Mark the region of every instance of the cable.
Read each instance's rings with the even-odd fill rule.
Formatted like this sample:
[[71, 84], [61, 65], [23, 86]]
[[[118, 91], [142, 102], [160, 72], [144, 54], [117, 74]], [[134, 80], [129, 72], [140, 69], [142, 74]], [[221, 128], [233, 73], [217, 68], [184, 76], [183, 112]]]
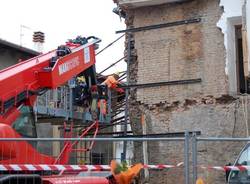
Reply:
[[122, 38], [122, 37], [126, 35], [124, 34], [122, 35], [112, 42], [105, 47], [103, 49], [96, 53], [96, 56], [101, 53], [105, 50], [111, 46], [116, 42]]
[[109, 66], [105, 69], [102, 71], [98, 73], [100, 75], [106, 71], [113, 66], [122, 61], [125, 57], [123, 57], [117, 61]]

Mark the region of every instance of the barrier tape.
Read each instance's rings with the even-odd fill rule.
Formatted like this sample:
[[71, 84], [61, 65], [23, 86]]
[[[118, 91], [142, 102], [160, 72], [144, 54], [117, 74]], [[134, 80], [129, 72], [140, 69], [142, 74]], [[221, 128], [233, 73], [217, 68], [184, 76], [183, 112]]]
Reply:
[[156, 165], [143, 165], [143, 168], [146, 169], [166, 169], [180, 167], [183, 165], [183, 162], [180, 163], [176, 165], [160, 165], [162, 164]]
[[[0, 164], [0, 171], [108, 171], [111, 169], [109, 165], [53, 165], [41, 164], [37, 165], [31, 164]], [[167, 169], [172, 168], [179, 167], [183, 165], [183, 163], [180, 163], [176, 165], [144, 165], [144, 169]]]
[[[107, 171], [111, 170], [109, 165], [53, 165], [41, 164], [37, 165], [31, 164], [0, 164], [0, 171]], [[239, 166], [198, 166], [199, 168], [204, 169], [212, 170], [225, 171], [245, 171], [249, 170], [250, 172], [250, 166], [247, 166], [241, 165]], [[166, 165], [162, 164], [154, 165], [144, 165], [143, 168], [146, 169], [168, 169], [175, 168], [183, 166], [183, 162], [180, 163], [176, 165]]]
[[238, 165], [240, 166], [200, 166], [200, 168], [205, 169], [213, 170], [226, 171], [224, 172], [229, 171], [245, 171], [249, 170], [250, 172], [250, 166]]

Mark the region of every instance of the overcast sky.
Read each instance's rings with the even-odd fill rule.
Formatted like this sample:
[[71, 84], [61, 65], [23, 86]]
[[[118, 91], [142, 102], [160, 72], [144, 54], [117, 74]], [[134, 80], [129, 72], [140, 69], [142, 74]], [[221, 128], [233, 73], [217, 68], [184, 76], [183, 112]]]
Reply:
[[[116, 30], [124, 29], [125, 27], [124, 21], [120, 21], [119, 17], [112, 12], [112, 10], [115, 6], [112, 0], [42, 0], [9, 0], [7, 1], [2, 1], [1, 4], [0, 18], [1, 22], [0, 34], [0, 38], [15, 43], [20, 44], [20, 33], [23, 32], [22, 41], [22, 45], [31, 48], [33, 47], [32, 36], [33, 31], [41, 31], [45, 33], [45, 41], [44, 50], [47, 51], [55, 48], [70, 38], [74, 38], [78, 35], [87, 36], [96, 36], [102, 39], [100, 46], [102, 48], [121, 35], [114, 34]], [[116, 44], [97, 57], [97, 69], [99, 71], [122, 57], [124, 48], [124, 40], [122, 39]], [[123, 71], [126, 67], [124, 63], [121, 63], [105, 74], [119, 71]]]

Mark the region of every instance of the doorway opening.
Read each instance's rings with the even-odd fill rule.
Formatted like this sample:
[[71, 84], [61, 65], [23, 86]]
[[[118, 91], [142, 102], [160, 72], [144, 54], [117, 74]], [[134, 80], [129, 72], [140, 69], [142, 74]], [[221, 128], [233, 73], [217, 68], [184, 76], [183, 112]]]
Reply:
[[242, 94], [244, 93], [248, 93], [249, 91], [247, 87], [247, 81], [244, 74], [244, 68], [243, 53], [242, 36], [242, 26], [240, 25], [236, 26], [235, 27], [235, 31], [236, 37], [235, 35], [236, 51], [236, 62], [237, 86], [238, 92]]

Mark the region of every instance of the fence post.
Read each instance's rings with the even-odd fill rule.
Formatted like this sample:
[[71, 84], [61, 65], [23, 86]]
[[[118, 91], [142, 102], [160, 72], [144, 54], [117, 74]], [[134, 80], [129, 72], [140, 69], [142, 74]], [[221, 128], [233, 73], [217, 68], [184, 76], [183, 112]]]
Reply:
[[185, 184], [189, 184], [189, 132], [187, 131], [185, 131], [185, 135], [184, 150], [184, 172], [185, 180]]
[[[124, 117], [125, 115], [124, 124], [124, 134], [122, 135], [126, 136], [127, 134], [127, 127], [128, 129], [127, 125], [129, 121], [128, 119], [129, 113], [128, 111], [129, 107], [129, 102], [128, 104], [129, 96], [129, 90], [127, 87], [125, 90], [125, 110]], [[128, 37], [127, 40], [128, 38], [127, 53], [127, 72], [126, 70], [127, 76], [127, 85], [129, 85], [129, 81], [130, 77], [129, 79], [130, 74], [129, 69], [130, 71], [131, 52], [131, 41], [132, 37], [131, 33], [128, 33]], [[123, 141], [123, 150], [122, 161], [124, 161], [126, 160], [127, 148], [127, 141]]]
[[192, 158], [193, 174], [193, 184], [195, 184], [197, 179], [197, 137], [196, 132], [193, 132], [192, 139]]
[[[146, 141], [144, 141], [142, 142], [143, 146], [143, 163], [146, 165], [150, 164], [148, 162], [148, 142]], [[146, 135], [147, 133], [147, 125], [145, 121], [145, 115], [143, 114], [142, 113], [141, 122], [142, 127], [143, 135]], [[145, 183], [148, 183], [149, 181], [149, 171], [146, 167], [144, 170], [145, 180], [144, 184]]]

